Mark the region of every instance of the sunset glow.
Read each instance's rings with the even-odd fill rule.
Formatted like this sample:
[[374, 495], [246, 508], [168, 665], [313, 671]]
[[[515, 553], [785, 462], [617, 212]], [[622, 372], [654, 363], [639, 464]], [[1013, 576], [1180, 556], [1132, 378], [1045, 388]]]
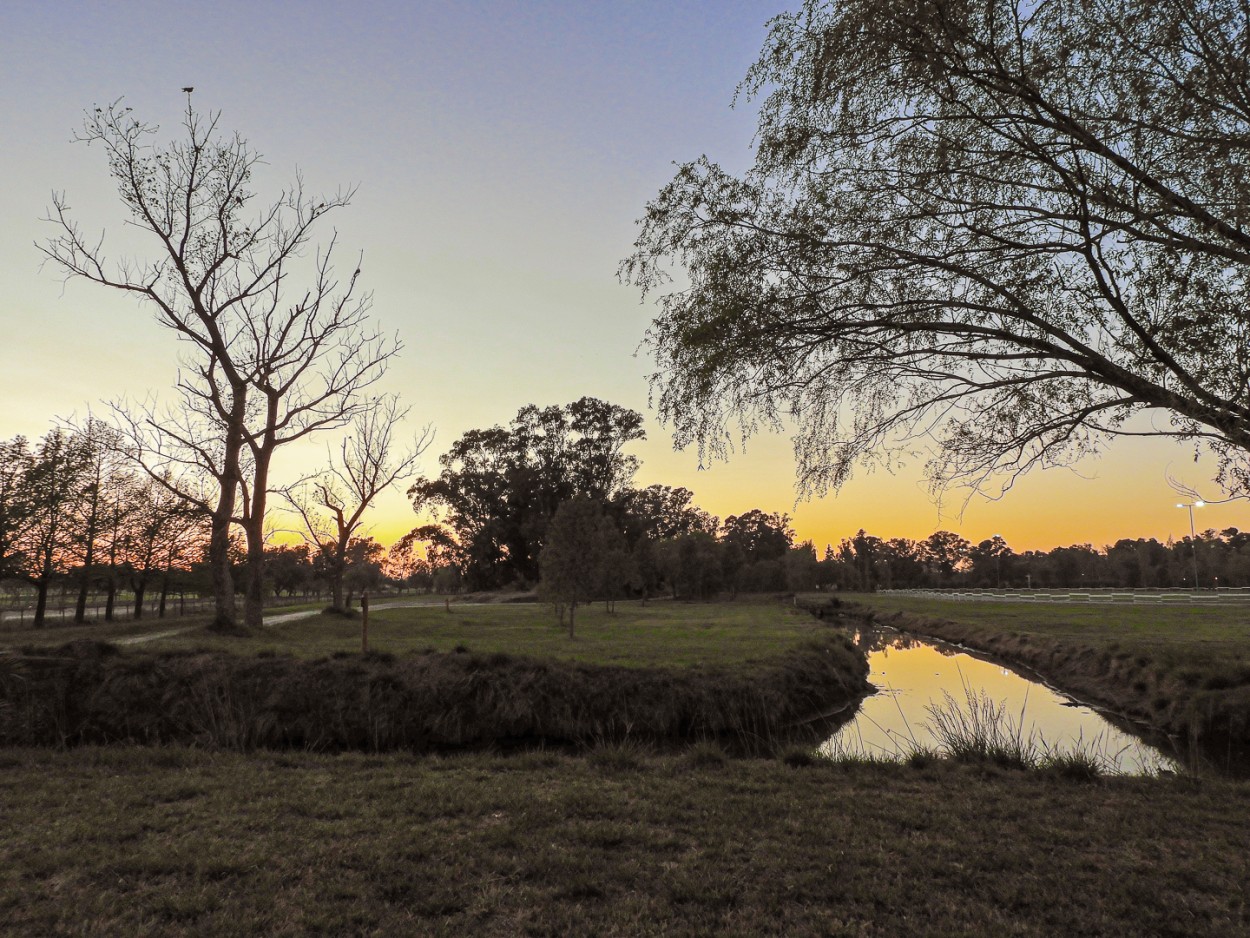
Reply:
[[[151, 251], [125, 222], [101, 151], [70, 142], [84, 109], [123, 97], [141, 118], [175, 131], [189, 84], [199, 109], [217, 111], [267, 158], [257, 189], [267, 200], [299, 172], [314, 191], [359, 184], [354, 203], [332, 220], [345, 258], [363, 252], [363, 281], [374, 294], [374, 316], [406, 346], [383, 383], [412, 406], [410, 436], [429, 423], [438, 433], [422, 464], [436, 474], [438, 454], [468, 429], [507, 423], [522, 404], [564, 404], [587, 394], [647, 413], [649, 360], [638, 350], [654, 308], [617, 280], [616, 267], [635, 239], [635, 220], [678, 162], [705, 153], [735, 172], [749, 164], [755, 110], [748, 102], [731, 109], [734, 90], [763, 43], [765, 22], [789, 4], [740, 0], [710, 6], [659, 2], [585, 5], [552, 3], [377, 3], [358, 10], [332, 4], [216, 4], [212, 26], [198, 3], [8, 4], [0, 14], [0, 70], [4, 86], [0, 252], [4, 341], [0, 346], [0, 436], [40, 437], [58, 419], [107, 412], [104, 401], [167, 395], [178, 366], [179, 346], [136, 304], [84, 283], [63, 283], [33, 247], [51, 234], [44, 218], [54, 190], [63, 191], [91, 239], [106, 230], [112, 256]], [[841, 492], [795, 505], [793, 454], [785, 435], [753, 438], [727, 462], [700, 468], [695, 452], [674, 452], [666, 429], [649, 417], [637, 484], [685, 485], [702, 508], [721, 517], [755, 508], [791, 513], [798, 537], [823, 547], [863, 529], [879, 536], [921, 538], [943, 527], [976, 542], [1000, 533], [1016, 551], [1083, 542], [1100, 547], [1122, 537], [1187, 537], [1190, 525], [1169, 476], [1216, 500], [1210, 460], [1168, 440], [1125, 440], [1073, 468], [1029, 475], [996, 502], [949, 492], [939, 507], [922, 478], [923, 456], [895, 473], [859, 474]], [[399, 491], [375, 505], [370, 534], [388, 544], [418, 521]], [[1235, 503], [1206, 505], [1196, 518], [1197, 530], [1250, 526], [1250, 509]], [[288, 479], [325, 461], [324, 438], [283, 457]]]

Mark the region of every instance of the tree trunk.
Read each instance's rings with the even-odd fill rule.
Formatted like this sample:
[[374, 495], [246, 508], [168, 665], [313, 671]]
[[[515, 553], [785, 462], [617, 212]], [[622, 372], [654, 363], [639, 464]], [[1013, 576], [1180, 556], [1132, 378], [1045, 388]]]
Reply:
[[158, 618], [163, 619], [166, 615], [166, 603], [169, 590], [169, 575], [167, 569], [162, 578], [159, 597]]
[[40, 628], [44, 627], [44, 620], [47, 603], [48, 583], [46, 579], [36, 584], [37, 593], [37, 597], [32, 628]]
[[344, 581], [346, 561], [346, 544], [340, 542], [335, 548], [335, 553], [329, 557], [329, 575], [331, 594], [331, 608], [337, 611], [346, 611], [350, 604], [350, 595], [348, 599], [348, 605], [344, 606]]
[[85, 536], [86, 541], [82, 574], [80, 580], [74, 620], [78, 624], [82, 624], [85, 620], [91, 573], [91, 568], [94, 562], [95, 543], [99, 518], [99, 506], [101, 481], [99, 472], [97, 471]]
[[208, 554], [211, 582], [215, 609], [214, 618], [209, 627], [213, 631], [228, 633], [237, 632], [238, 626], [233, 577], [230, 567], [230, 532], [241, 474], [239, 466], [239, 458], [243, 444], [242, 429], [244, 422], [246, 399], [246, 385], [241, 382], [232, 385], [232, 404], [230, 422], [226, 436], [222, 473], [218, 480], [221, 488], [217, 504], [211, 515], [210, 540]]
[[277, 421], [278, 398], [273, 394], [268, 394], [266, 432], [259, 446], [253, 446], [253, 473], [251, 491], [251, 502], [245, 527], [247, 547], [244, 623], [246, 630], [260, 629], [263, 625], [264, 593], [264, 521], [267, 504], [269, 467], [276, 441], [273, 429]]
[[255, 515], [255, 499], [253, 505], [253, 513], [245, 527], [247, 548], [244, 614], [244, 628], [249, 631], [261, 628], [263, 624], [264, 594], [264, 548], [263, 515]]
[[568, 611], [569, 615], [568, 622], [568, 637], [573, 640], [574, 636], [574, 625], [575, 611], [577, 603], [575, 601], [568, 604]]
[[135, 599], [134, 614], [133, 618], [137, 621], [142, 618], [143, 612], [143, 603], [146, 586], [146, 577], [135, 585]]
[[106, 593], [105, 622], [111, 622], [114, 620], [114, 607], [116, 592], [116, 586], [112, 569], [111, 569], [107, 580]]

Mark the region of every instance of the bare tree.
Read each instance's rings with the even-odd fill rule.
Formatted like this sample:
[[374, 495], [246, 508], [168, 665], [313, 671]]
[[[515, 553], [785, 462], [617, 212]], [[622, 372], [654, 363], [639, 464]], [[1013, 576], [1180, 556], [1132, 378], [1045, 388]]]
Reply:
[[280, 491], [301, 519], [304, 539], [320, 554], [330, 581], [332, 611], [345, 612], [344, 581], [350, 546], [366, 511], [380, 493], [414, 476], [418, 459], [432, 441], [432, 431], [428, 426], [419, 433], [404, 452], [395, 453], [393, 436], [394, 426], [405, 418], [410, 409], [400, 406], [398, 395], [375, 398], [371, 406], [355, 416], [350, 433], [342, 442], [337, 460], [331, 456], [329, 467], [315, 478]]
[[[154, 259], [107, 262], [100, 241], [88, 241], [71, 218], [65, 197], [54, 193], [51, 220], [61, 230], [41, 250], [66, 273], [133, 295], [155, 311], [156, 319], [188, 345], [177, 385], [180, 407], [159, 411], [153, 403], [132, 411], [120, 406], [134, 455], [155, 479], [173, 487], [190, 478], [179, 494], [200, 503], [212, 518], [209, 555], [219, 630], [238, 627], [228, 555], [231, 524], [242, 525], [248, 545], [245, 625], [259, 626], [263, 607], [263, 534], [272, 459], [277, 448], [320, 430], [341, 427], [370, 404], [361, 392], [377, 380], [400, 345], [368, 324], [371, 296], [359, 292], [360, 264], [344, 282], [334, 274], [334, 240], [306, 260], [314, 226], [326, 214], [349, 204], [353, 189], [320, 198], [306, 193], [301, 180], [257, 211], [251, 179], [260, 157], [238, 133], [228, 137], [219, 128], [219, 112], [204, 116], [195, 111], [188, 96], [181, 139], [162, 146], [152, 143], [157, 127], [136, 121], [120, 102], [88, 113], [80, 140], [102, 146], [131, 224], [155, 240]], [[301, 274], [307, 278], [301, 290], [290, 282]], [[198, 485], [206, 477], [213, 483], [206, 491]]]
[[705, 158], [686, 165], [650, 205], [623, 275], [647, 290], [662, 289], [674, 264], [690, 284], [663, 297], [647, 341], [658, 358], [659, 410], [675, 427], [677, 441], [724, 455], [733, 436], [794, 417], [801, 489], [808, 494], [841, 485], [854, 465], [936, 445], [928, 467], [936, 485], [1002, 486], [1030, 467], [1061, 464], [1095, 451], [1110, 435], [1162, 435], [1206, 442], [1219, 458], [1218, 481], [1230, 492], [1250, 493], [1250, 70], [1246, 53], [1250, 7], [1221, 0], [987, 0], [978, 4], [940, 0], [808, 0], [801, 11], [774, 19], [766, 46], [739, 91], [761, 101], [754, 167], [738, 179]]

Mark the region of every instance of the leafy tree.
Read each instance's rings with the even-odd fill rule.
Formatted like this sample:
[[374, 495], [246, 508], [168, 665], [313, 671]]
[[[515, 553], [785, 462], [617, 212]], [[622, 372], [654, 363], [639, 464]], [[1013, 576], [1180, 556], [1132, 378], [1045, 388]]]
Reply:
[[[85, 622], [88, 594], [96, 572], [97, 554], [108, 511], [109, 489], [122, 486], [125, 473], [117, 430], [90, 415], [76, 432], [86, 444], [89, 454], [83, 480], [83, 489], [71, 509], [75, 516], [75, 532], [70, 549], [79, 566], [79, 585], [74, 618], [75, 623]], [[110, 600], [107, 618], [112, 619], [112, 604]]]
[[686, 488], [655, 484], [642, 489], [626, 491], [620, 502], [625, 514], [625, 526], [632, 539], [643, 537], [656, 541], [673, 538], [698, 531], [715, 534], [720, 520], [693, 504], [693, 493]]
[[814, 590], [818, 580], [818, 562], [814, 545], [809, 539], [789, 550], [784, 559], [786, 589], [793, 592]]
[[1011, 584], [1013, 578], [1015, 554], [1001, 536], [996, 534], [973, 547], [966, 553], [969, 566], [969, 574], [974, 584], [980, 586], [1000, 587]]
[[754, 509], [737, 516], [727, 516], [720, 529], [720, 541], [735, 544], [742, 550], [747, 565], [762, 561], [783, 559], [793, 545], [794, 531], [789, 527], [790, 519], [787, 514], [766, 513], [759, 509]]
[[343, 575], [343, 582], [348, 591], [344, 608], [350, 608], [353, 594], [362, 593], [367, 590], [377, 590], [383, 585], [385, 578], [381, 569], [385, 556], [385, 548], [370, 537], [352, 538], [346, 553], [346, 563]]
[[134, 599], [133, 616], [136, 620], [143, 616], [145, 596], [154, 579], [159, 577], [161, 589], [160, 609], [163, 613], [171, 568], [175, 562], [185, 562], [187, 548], [199, 541], [206, 519], [202, 511], [178, 496], [173, 490], [150, 479], [134, 483], [130, 490], [135, 502], [127, 517], [126, 546], [126, 568]]
[[20, 520], [11, 537], [10, 556], [15, 577], [36, 588], [36, 598], [33, 627], [40, 628], [44, 623], [49, 588], [55, 576], [63, 573], [74, 535], [73, 508], [82, 491], [91, 458], [90, 450], [83, 440], [60, 429], [47, 433], [33, 453], [23, 445], [11, 447], [9, 455], [20, 458], [20, 469], [2, 483], [9, 488], [12, 515]]
[[28, 442], [22, 435], [0, 443], [0, 580], [18, 576], [23, 563], [19, 536], [26, 526], [33, 507], [30, 503], [25, 481], [32, 455]]
[[918, 545], [918, 551], [921, 558], [935, 573], [940, 585], [949, 585], [953, 579], [955, 571], [967, 560], [971, 546], [970, 542], [960, 536], [948, 531], [936, 531]]
[[442, 509], [459, 551], [459, 561], [472, 588], [495, 588], [511, 582], [535, 582], [539, 577], [539, 559], [552, 518], [560, 505], [581, 494], [604, 506], [619, 501], [626, 493], [639, 461], [623, 450], [631, 442], [645, 438], [639, 413], [589, 397], [562, 407], [523, 407], [509, 426], [467, 431], [440, 459], [442, 471], [437, 478], [418, 478], [409, 490], [415, 509]]
[[[675, 440], [723, 456], [735, 421], [745, 434], [794, 416], [800, 489], [810, 494], [843, 484], [855, 464], [890, 459], [923, 434], [938, 444], [927, 469], [935, 483], [987, 487], [1028, 469], [1079, 459], [1116, 434], [1158, 434], [1208, 443], [1218, 457], [1218, 481], [1233, 493], [1250, 496], [1250, 145], [1250, 81], [1245, 64], [1250, 8], [1223, 0], [1043, 0], [806, 0], [801, 10], [774, 18], [764, 50], [739, 91], [761, 101], [753, 167], [739, 179], [705, 158], [687, 164], [647, 207], [639, 238], [621, 273], [646, 292], [664, 290], [675, 265], [688, 286], [665, 294], [646, 341], [657, 360], [658, 412], [675, 427]], [[1170, 418], [1127, 422], [1151, 411]]]
[[542, 577], [540, 587], [542, 592], [555, 603], [562, 621], [566, 610], [569, 638], [574, 637], [576, 607], [601, 596], [605, 584], [613, 574], [608, 565], [624, 551], [624, 540], [597, 500], [586, 494], [580, 494], [559, 506], [552, 520], [548, 539], [540, 558]]
[[[158, 323], [172, 331], [190, 352], [176, 384], [179, 406], [158, 411], [154, 404], [114, 405], [134, 455], [154, 478], [200, 506], [212, 518], [209, 557], [216, 608], [214, 627], [228, 631], [237, 628], [234, 583], [229, 558], [231, 526], [240, 525], [246, 536], [245, 626], [260, 627], [263, 609], [264, 537], [273, 455], [282, 447], [321, 430], [341, 427], [373, 403], [361, 393], [380, 377], [400, 345], [372, 328], [367, 315], [372, 300], [359, 292], [360, 267], [342, 281], [335, 271], [335, 241], [309, 256], [313, 230], [326, 214], [348, 205], [352, 191], [316, 197], [305, 193], [301, 180], [266, 206], [256, 208], [251, 176], [261, 158], [240, 135], [227, 136], [219, 129], [219, 114], [200, 115], [188, 98], [180, 139], [163, 146], [152, 142], [159, 128], [140, 122], [118, 103], [88, 112], [79, 139], [102, 148], [131, 225], [150, 237], [154, 259], [106, 260], [102, 240], [86, 237], [70, 216], [65, 195], [54, 195], [52, 219], [59, 231], [42, 250], [69, 277], [79, 277], [132, 296], [154, 311]], [[293, 286], [302, 274], [306, 287]]]

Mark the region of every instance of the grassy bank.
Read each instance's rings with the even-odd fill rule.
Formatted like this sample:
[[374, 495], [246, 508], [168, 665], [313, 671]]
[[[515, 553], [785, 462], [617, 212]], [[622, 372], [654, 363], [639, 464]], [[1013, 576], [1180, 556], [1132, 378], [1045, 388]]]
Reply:
[[[392, 610], [370, 645], [401, 649], [398, 653], [337, 650], [325, 657], [293, 655], [339, 646], [360, 628], [333, 616], [292, 622], [253, 638], [206, 640], [203, 635], [176, 635], [169, 644], [207, 645], [194, 650], [126, 651], [99, 643], [80, 643], [0, 658], [0, 745], [77, 745], [114, 742], [195, 744], [236, 749], [287, 748], [421, 751], [534, 742], [579, 743], [597, 739], [693, 740], [718, 737], [748, 749], [771, 748], [799, 721], [850, 705], [867, 690], [865, 661], [841, 633], [794, 609], [747, 605], [647, 607], [601, 621], [572, 642], [535, 608], [481, 607], [466, 611]], [[609, 663], [624, 657], [632, 666]]]
[[[629, 666], [734, 666], [768, 659], [821, 632], [821, 624], [804, 611], [772, 601], [760, 602], [693, 603], [655, 601], [619, 603], [610, 615], [601, 604], [578, 610], [576, 636], [571, 642], [549, 606], [542, 604], [452, 604], [448, 612], [441, 603], [413, 607], [373, 609], [369, 621], [369, 648], [397, 654], [428, 650], [450, 652], [459, 647], [482, 653], [500, 652], [554, 660]], [[307, 658], [360, 650], [360, 620], [320, 614], [311, 618], [279, 622], [248, 638], [218, 637], [202, 630], [172, 636], [147, 646], [156, 649], [214, 649], [242, 654], [287, 653]]]
[[1033, 668], [1064, 690], [1176, 735], [1199, 740], [1212, 758], [1242, 757], [1250, 750], [1250, 627], [1245, 611], [1236, 609], [950, 601], [882, 595], [856, 595], [853, 602], [888, 623], [972, 647]]
[[776, 761], [726, 761], [706, 745], [684, 755], [661, 757], [609, 746], [579, 758], [539, 752], [508, 758], [477, 755], [421, 759], [403, 755], [230, 754], [176, 749], [11, 750], [0, 753], [0, 798], [6, 820], [0, 835], [0, 921], [17, 934], [515, 934], [1056, 935], [1246, 935], [1250, 891], [1250, 784], [1117, 778], [1085, 785], [1037, 774], [948, 765], [792, 768]]

